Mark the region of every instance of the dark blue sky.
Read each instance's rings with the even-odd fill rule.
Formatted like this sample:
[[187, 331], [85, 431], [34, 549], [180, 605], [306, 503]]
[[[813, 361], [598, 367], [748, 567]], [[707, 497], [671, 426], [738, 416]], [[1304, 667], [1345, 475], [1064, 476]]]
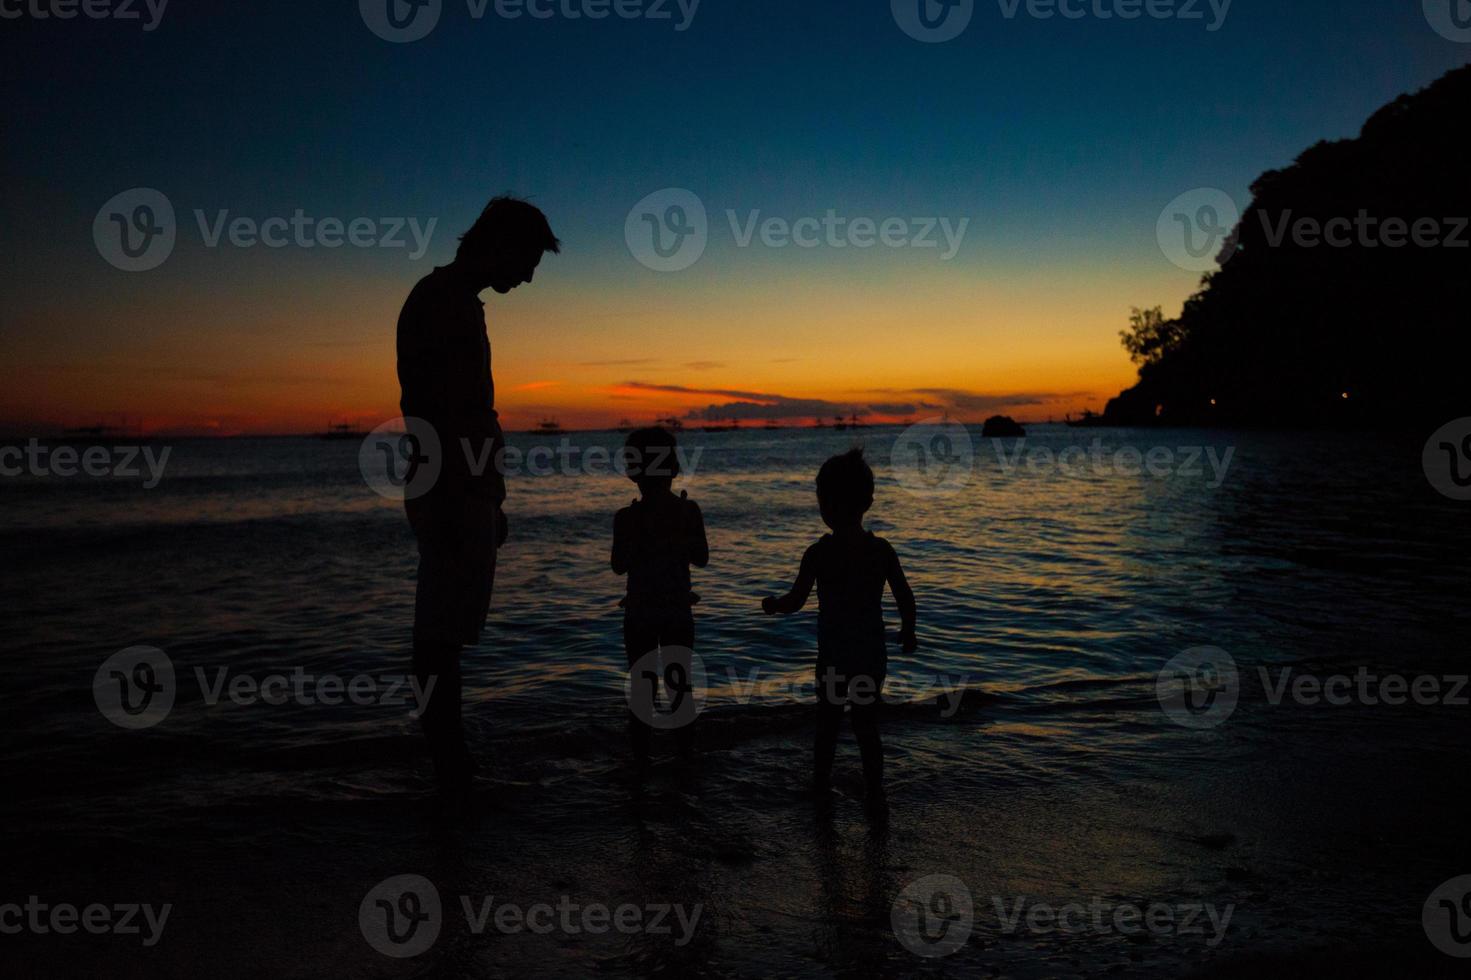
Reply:
[[[1198, 21], [1005, 18], [1000, 0], [979, 0], [967, 31], [949, 43], [921, 44], [900, 31], [888, 1], [703, 0], [685, 32], [669, 20], [472, 19], [466, 0], [446, 0], [437, 28], [420, 42], [390, 45], [368, 29], [355, 2], [172, 0], [151, 33], [135, 22], [4, 20], [3, 248], [15, 271], [0, 309], [23, 354], [44, 365], [64, 362], [69, 344], [112, 342], [98, 304], [126, 304], [139, 316], [166, 283], [182, 291], [209, 289], [233, 306], [282, 278], [314, 283], [322, 298], [402, 267], [401, 256], [342, 251], [326, 266], [270, 268], [265, 256], [214, 262], [184, 238], [165, 276], [127, 276], [98, 261], [90, 233], [94, 213], [114, 193], [137, 185], [162, 189], [178, 208], [266, 215], [303, 207], [317, 214], [442, 216], [430, 260], [442, 261], [488, 194], [507, 189], [534, 196], [570, 247], [557, 268], [564, 292], [628, 297], [652, 282], [623, 246], [624, 219], [634, 201], [664, 186], [690, 187], [703, 197], [716, 224], [726, 208], [770, 214], [969, 215], [973, 226], [953, 270], [1101, 269], [1107, 279], [1138, 277], [1140, 300], [1178, 304], [1197, 277], [1161, 262], [1152, 232], [1163, 202], [1194, 187], [1218, 186], [1245, 204], [1249, 181], [1320, 139], [1350, 136], [1376, 107], [1471, 59], [1471, 49], [1433, 32], [1417, 0], [1235, 0], [1217, 32]], [[776, 266], [824, 275], [853, 257], [828, 251], [777, 254], [747, 251], [658, 288], [696, 292]]]

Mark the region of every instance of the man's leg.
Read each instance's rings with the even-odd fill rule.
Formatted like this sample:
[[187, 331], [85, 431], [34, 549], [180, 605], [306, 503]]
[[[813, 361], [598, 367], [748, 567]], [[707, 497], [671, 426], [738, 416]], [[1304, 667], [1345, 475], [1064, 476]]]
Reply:
[[457, 541], [441, 514], [424, 508], [410, 509], [410, 518], [417, 537], [419, 560], [416, 585], [413, 659], [416, 678], [428, 697], [419, 707], [420, 723], [430, 747], [437, 779], [442, 783], [461, 781], [470, 775], [469, 755], [465, 745], [461, 713], [460, 657], [463, 627], [456, 613], [459, 603], [456, 592], [464, 587], [458, 580], [461, 574]]
[[419, 706], [420, 723], [429, 744], [437, 777], [441, 783], [462, 779], [470, 773], [470, 761], [464, 738], [461, 707], [460, 645], [431, 640], [416, 641], [414, 651], [414, 671], [421, 690], [428, 693], [425, 703]]

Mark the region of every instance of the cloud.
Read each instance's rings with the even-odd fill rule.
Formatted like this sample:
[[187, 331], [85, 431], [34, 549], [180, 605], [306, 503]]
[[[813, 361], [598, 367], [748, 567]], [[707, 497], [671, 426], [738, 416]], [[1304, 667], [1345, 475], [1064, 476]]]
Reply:
[[644, 365], [657, 363], [657, 359], [651, 358], [629, 358], [623, 359], [594, 360], [578, 362], [581, 366], [596, 367], [629, 366]]
[[912, 416], [920, 412], [952, 411], [965, 414], [991, 412], [1004, 408], [1041, 405], [1086, 393], [1065, 394], [1040, 392], [990, 393], [951, 388], [871, 389], [870, 394], [925, 397], [888, 400], [838, 402], [826, 399], [792, 397], [787, 395], [734, 389], [710, 388], [628, 381], [618, 387], [646, 392], [706, 396], [725, 400], [689, 410], [686, 418], [710, 420], [751, 420], [864, 416], [876, 415], [894, 417]]
[[726, 366], [725, 362], [704, 360], [688, 362], [684, 366], [692, 370], [700, 371], [716, 369]]

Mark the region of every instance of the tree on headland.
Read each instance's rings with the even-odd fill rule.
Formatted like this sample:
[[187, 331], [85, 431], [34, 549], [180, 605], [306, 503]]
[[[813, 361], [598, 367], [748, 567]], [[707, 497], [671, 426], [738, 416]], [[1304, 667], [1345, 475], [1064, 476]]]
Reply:
[[1159, 361], [1171, 350], [1177, 346], [1181, 338], [1179, 320], [1166, 320], [1161, 307], [1157, 306], [1149, 309], [1133, 308], [1130, 317], [1130, 329], [1120, 332], [1121, 341], [1135, 364], [1142, 366]]

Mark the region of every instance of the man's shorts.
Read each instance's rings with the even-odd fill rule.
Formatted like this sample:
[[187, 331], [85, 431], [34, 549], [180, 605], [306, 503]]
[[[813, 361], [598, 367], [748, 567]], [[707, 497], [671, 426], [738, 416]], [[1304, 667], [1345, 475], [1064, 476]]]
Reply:
[[431, 495], [406, 502], [409, 519], [417, 540], [419, 556], [415, 602], [414, 643], [472, 645], [479, 641], [491, 601], [496, 563], [496, 504], [483, 496], [447, 496]]

